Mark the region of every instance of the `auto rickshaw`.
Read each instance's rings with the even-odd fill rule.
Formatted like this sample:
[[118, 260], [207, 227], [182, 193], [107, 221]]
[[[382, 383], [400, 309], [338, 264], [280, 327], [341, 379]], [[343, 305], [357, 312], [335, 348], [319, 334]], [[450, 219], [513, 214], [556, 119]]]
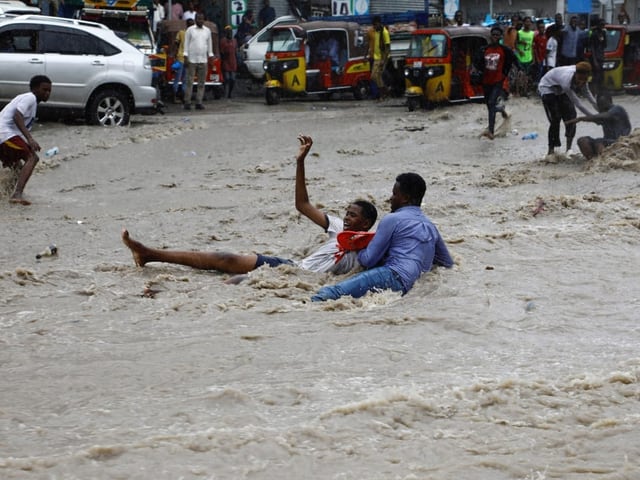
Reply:
[[[163, 97], [170, 97], [173, 80], [176, 73], [173, 68], [177, 51], [176, 38], [178, 32], [186, 27], [186, 22], [183, 20], [165, 20], [160, 23], [160, 37], [158, 41], [158, 45], [162, 45], [160, 52], [150, 55], [152, 66], [154, 73], [154, 79]], [[208, 64], [207, 77], [205, 81], [205, 90], [211, 90], [215, 99], [221, 98], [224, 93], [223, 75], [218, 36], [218, 32], [216, 24], [205, 20], [204, 25], [208, 27], [212, 33], [212, 46], [215, 57], [212, 63]], [[197, 84], [197, 79], [194, 79], [194, 88]]]
[[605, 60], [603, 64], [604, 78], [604, 88], [616, 92], [626, 91], [627, 93], [640, 94], [640, 25], [605, 25], [607, 44], [605, 51]]
[[490, 39], [490, 28], [478, 26], [461, 26], [459, 27], [448, 27], [417, 29], [412, 34], [405, 62], [404, 73], [406, 85], [405, 94], [409, 111], [414, 111], [417, 107], [448, 102], [458, 102], [484, 98], [482, 86], [472, 84], [470, 75], [472, 60], [482, 47], [488, 44]]
[[265, 90], [266, 103], [269, 105], [278, 104], [282, 95], [321, 95], [327, 99], [334, 92], [352, 92], [355, 98], [360, 100], [368, 97], [371, 71], [369, 62], [365, 57], [367, 49], [364, 33], [356, 22], [338, 22], [314, 21], [296, 25], [278, 25], [272, 29], [264, 64], [266, 77]]

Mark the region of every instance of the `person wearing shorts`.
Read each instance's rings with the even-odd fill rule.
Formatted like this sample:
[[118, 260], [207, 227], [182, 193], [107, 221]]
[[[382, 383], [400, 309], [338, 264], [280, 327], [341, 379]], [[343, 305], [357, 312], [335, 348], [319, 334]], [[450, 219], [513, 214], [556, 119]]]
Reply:
[[[377, 218], [377, 211], [374, 205], [364, 200], [357, 200], [348, 205], [343, 219], [328, 215], [310, 203], [306, 184], [305, 159], [313, 143], [312, 138], [302, 134], [298, 138], [301, 146], [297, 158], [295, 193], [295, 204], [298, 211], [323, 229], [329, 235], [329, 239], [318, 249], [310, 255], [298, 262], [290, 259], [259, 254], [239, 254], [223, 252], [182, 251], [166, 250], [147, 247], [138, 241], [132, 239], [126, 229], [122, 231], [122, 240], [131, 251], [136, 265], [143, 266], [152, 262], [162, 262], [183, 265], [198, 269], [213, 270], [233, 274], [245, 274], [264, 265], [275, 267], [285, 264], [297, 266], [303, 269], [315, 272], [328, 272], [336, 274], [344, 274], [359, 266], [355, 251], [345, 252], [340, 250], [337, 244], [337, 234], [344, 230], [366, 231], [372, 228]], [[231, 279], [228, 283], [236, 283], [240, 280]]]
[[3, 167], [20, 170], [13, 193], [8, 201], [12, 203], [27, 205], [31, 203], [23, 197], [23, 191], [39, 159], [36, 153], [42, 149], [29, 132], [36, 117], [37, 105], [41, 102], [46, 102], [51, 94], [52, 84], [48, 76], [38, 75], [31, 78], [30, 83], [30, 92], [18, 95], [0, 111], [0, 157]]
[[612, 104], [611, 95], [605, 92], [598, 96], [597, 102], [599, 113], [595, 115], [590, 115], [576, 118], [570, 121], [573, 124], [583, 121], [595, 123], [601, 125], [603, 129], [603, 138], [595, 138], [588, 136], [580, 137], [577, 142], [579, 149], [586, 159], [590, 159], [601, 154], [605, 148], [616, 142], [620, 137], [629, 135], [631, 131], [631, 126], [629, 117], [625, 109], [619, 105]]

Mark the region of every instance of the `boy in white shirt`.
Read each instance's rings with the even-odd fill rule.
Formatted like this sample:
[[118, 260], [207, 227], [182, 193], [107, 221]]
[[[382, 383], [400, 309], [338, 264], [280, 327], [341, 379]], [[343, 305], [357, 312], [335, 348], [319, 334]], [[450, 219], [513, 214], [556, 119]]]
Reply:
[[36, 115], [38, 103], [42, 101], [46, 102], [51, 94], [52, 84], [50, 79], [43, 75], [38, 75], [31, 78], [30, 83], [30, 92], [18, 95], [0, 111], [0, 157], [3, 167], [12, 168], [20, 171], [13, 193], [9, 201], [18, 204], [27, 205], [31, 203], [23, 197], [23, 190], [39, 160], [37, 152], [41, 150], [40, 146], [31, 135], [30, 131]]

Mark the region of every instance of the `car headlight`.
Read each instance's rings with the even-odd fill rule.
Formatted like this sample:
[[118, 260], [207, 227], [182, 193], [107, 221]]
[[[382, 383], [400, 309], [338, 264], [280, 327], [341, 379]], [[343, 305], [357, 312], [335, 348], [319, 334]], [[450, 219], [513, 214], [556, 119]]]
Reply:
[[614, 61], [607, 61], [602, 64], [603, 70], [614, 70], [616, 67], [618, 62]]
[[298, 59], [294, 59], [292, 60], [287, 60], [283, 62], [282, 61], [282, 66], [283, 70], [292, 70], [298, 68], [299, 64], [299, 60]]

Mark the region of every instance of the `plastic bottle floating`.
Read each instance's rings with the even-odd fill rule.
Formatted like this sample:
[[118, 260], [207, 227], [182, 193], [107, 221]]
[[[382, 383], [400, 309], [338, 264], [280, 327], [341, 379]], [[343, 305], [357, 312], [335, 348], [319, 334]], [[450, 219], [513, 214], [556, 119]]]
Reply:
[[36, 255], [36, 259], [40, 259], [43, 257], [48, 257], [57, 255], [58, 249], [57, 251], [57, 247], [55, 244], [51, 244], [43, 250], [43, 251]]
[[53, 147], [51, 148], [45, 152], [45, 156], [47, 157], [51, 157], [59, 153], [59, 151], [58, 147]]

